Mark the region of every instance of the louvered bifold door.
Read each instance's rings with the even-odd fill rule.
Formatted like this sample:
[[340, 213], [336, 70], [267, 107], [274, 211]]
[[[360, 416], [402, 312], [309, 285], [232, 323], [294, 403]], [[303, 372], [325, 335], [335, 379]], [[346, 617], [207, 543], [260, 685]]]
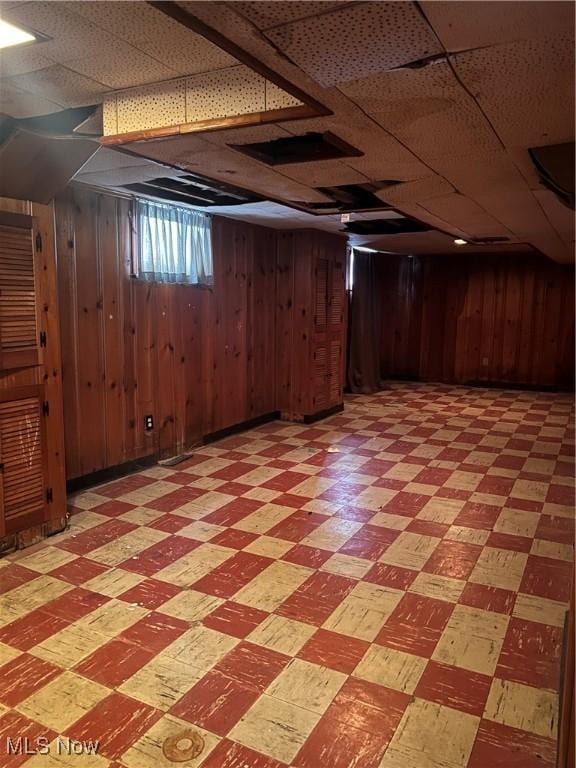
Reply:
[[315, 259], [314, 270], [313, 292], [314, 308], [314, 321], [315, 331], [321, 331], [325, 330], [328, 319], [328, 287], [329, 263], [327, 259], [319, 257]]
[[2, 505], [0, 512], [0, 534], [5, 535], [42, 523], [44, 519], [46, 500], [46, 489], [44, 463], [44, 437], [41, 387], [22, 387], [0, 391], [0, 498]]
[[36, 299], [35, 290], [33, 236], [30, 217], [22, 216], [23, 220], [28, 222], [28, 226], [10, 226], [0, 223], [0, 370], [5, 370], [38, 365], [38, 341], [36, 317]]
[[345, 303], [345, 265], [344, 261], [335, 260], [331, 265], [329, 281], [328, 302], [328, 322], [331, 330], [336, 330], [343, 326], [344, 321]]

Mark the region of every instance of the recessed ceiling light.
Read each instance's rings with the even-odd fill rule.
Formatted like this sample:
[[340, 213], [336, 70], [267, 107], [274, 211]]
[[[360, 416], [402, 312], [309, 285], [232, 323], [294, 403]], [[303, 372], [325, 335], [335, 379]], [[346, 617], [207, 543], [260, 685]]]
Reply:
[[454, 244], [458, 246], [466, 245], [467, 243], [467, 241], [462, 239], [454, 239]]
[[0, 49], [1, 49], [35, 41], [36, 37], [32, 34], [21, 29], [5, 21], [0, 19]]

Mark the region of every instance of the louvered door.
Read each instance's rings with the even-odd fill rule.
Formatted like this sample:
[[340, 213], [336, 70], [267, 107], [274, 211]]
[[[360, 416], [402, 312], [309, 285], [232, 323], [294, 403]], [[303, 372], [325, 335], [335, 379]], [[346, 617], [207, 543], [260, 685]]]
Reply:
[[[5, 225], [0, 218], [0, 370], [5, 370], [38, 365], [38, 339], [37, 330], [33, 238], [30, 217], [21, 216], [24, 226]], [[12, 217], [17, 220], [21, 217]]]
[[44, 459], [45, 453], [45, 441], [42, 406], [42, 386], [29, 386], [0, 391], [0, 498], [2, 505], [0, 512], [0, 536], [5, 535], [37, 525], [44, 521], [46, 501], [46, 489]]
[[318, 256], [315, 260], [314, 269], [313, 294], [314, 304], [314, 321], [315, 331], [321, 331], [325, 330], [328, 320], [328, 297], [329, 275], [329, 260]]
[[331, 331], [339, 331], [344, 322], [345, 300], [345, 266], [344, 261], [338, 260], [334, 260], [330, 266], [328, 300], [328, 323]]

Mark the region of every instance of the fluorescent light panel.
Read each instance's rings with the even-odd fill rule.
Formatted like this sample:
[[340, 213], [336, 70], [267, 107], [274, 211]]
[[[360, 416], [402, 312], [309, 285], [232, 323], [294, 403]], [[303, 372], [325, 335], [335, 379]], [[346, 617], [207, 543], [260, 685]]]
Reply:
[[467, 244], [467, 241], [459, 238], [454, 240], [454, 244], [458, 246], [462, 246]]
[[35, 41], [36, 37], [32, 34], [21, 29], [1, 19], [0, 20], [0, 49], [11, 47]]

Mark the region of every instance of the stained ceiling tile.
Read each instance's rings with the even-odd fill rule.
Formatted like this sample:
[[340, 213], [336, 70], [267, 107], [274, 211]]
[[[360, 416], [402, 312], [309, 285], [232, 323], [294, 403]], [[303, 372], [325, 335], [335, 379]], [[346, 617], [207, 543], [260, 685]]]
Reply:
[[19, 75], [7, 80], [3, 80], [1, 86], [2, 90], [8, 82], [20, 89], [53, 101], [64, 106], [79, 106], [100, 101], [100, 97], [106, 90], [105, 86], [59, 65], [54, 65], [48, 68], [26, 74]]
[[327, 87], [363, 78], [374, 73], [386, 71], [441, 52], [442, 48], [413, 2], [356, 2], [343, 8], [326, 13], [321, 16], [302, 20], [270, 30], [266, 33], [270, 40], [287, 56], [320, 84]]
[[450, 57], [456, 71], [480, 105], [506, 146], [530, 147], [565, 142], [574, 140], [574, 38], [568, 31], [555, 37], [526, 40], [458, 54]]
[[419, 5], [448, 51], [460, 51], [478, 47], [485, 47], [503, 43], [537, 38], [566, 32], [574, 29], [574, 4], [570, 2], [558, 2], [551, 0], [524, 2], [516, 0], [502, 0], [496, 3], [490, 0], [475, 0], [475, 2], [456, 2], [441, 0], [423, 0]]

